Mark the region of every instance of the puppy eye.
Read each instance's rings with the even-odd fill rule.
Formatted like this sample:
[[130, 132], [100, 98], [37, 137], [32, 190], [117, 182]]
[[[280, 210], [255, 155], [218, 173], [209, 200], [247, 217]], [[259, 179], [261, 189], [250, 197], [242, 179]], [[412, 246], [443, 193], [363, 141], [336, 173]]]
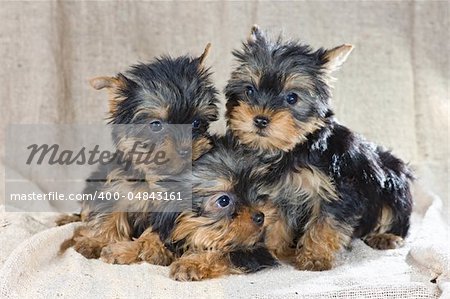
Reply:
[[150, 122], [150, 127], [153, 132], [158, 132], [162, 130], [163, 128], [162, 122], [157, 120]]
[[201, 120], [197, 119], [195, 119], [192, 123], [192, 128], [196, 129], [200, 128], [201, 124]]
[[253, 86], [249, 85], [247, 86], [246, 87], [246, 95], [250, 97], [253, 96], [255, 92], [255, 88]]
[[293, 93], [291, 93], [286, 96], [286, 100], [288, 104], [293, 105], [297, 103], [298, 99], [298, 98], [297, 94]]
[[219, 197], [216, 202], [219, 207], [224, 208], [228, 206], [229, 206], [229, 205], [231, 201], [230, 197], [226, 195], [223, 195]]

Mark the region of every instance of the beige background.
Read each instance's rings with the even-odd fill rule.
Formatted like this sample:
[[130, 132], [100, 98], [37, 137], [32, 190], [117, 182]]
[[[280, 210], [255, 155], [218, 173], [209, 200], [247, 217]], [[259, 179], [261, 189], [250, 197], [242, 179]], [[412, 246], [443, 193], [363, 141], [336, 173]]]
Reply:
[[[156, 55], [167, 53], [174, 55], [188, 53], [199, 55], [207, 42], [212, 42], [213, 48], [207, 63], [211, 65], [218, 88], [222, 90], [233, 65], [231, 52], [247, 35], [252, 24], [256, 23], [276, 33], [282, 30], [289, 37], [301, 38], [315, 47], [331, 47], [344, 43], [355, 44], [355, 49], [342, 69], [336, 76], [334, 107], [341, 122], [379, 143], [393, 149], [394, 153], [411, 162], [424, 184], [448, 202], [449, 122], [449, 45], [448, 2], [285, 2], [281, 3], [261, 2], [182, 2], [60, 2], [0, 2], [0, 55], [1, 143], [4, 148], [4, 127], [10, 123], [103, 123], [107, 108], [106, 95], [89, 88], [87, 78], [99, 75], [112, 75], [139, 61], [147, 61]], [[223, 122], [216, 125], [216, 130], [223, 130]]]

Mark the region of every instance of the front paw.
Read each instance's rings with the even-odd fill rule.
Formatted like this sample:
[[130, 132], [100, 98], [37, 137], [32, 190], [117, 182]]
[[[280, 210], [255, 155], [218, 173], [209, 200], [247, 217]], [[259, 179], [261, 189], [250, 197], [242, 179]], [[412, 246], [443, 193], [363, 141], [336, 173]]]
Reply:
[[106, 263], [115, 264], [130, 264], [139, 262], [138, 256], [139, 252], [139, 246], [135, 242], [129, 241], [125, 241], [123, 242], [119, 242], [111, 244], [107, 246], [102, 249], [100, 259]]
[[151, 264], [163, 266], [167, 266], [171, 264], [173, 260], [173, 254], [167, 249], [162, 245], [158, 244], [154, 244], [144, 243], [143, 248], [140, 253], [138, 258], [141, 260]]
[[294, 266], [299, 270], [316, 271], [320, 271], [329, 270], [332, 268], [333, 264], [333, 259], [328, 257], [322, 257], [310, 254], [304, 253], [298, 253], [294, 262]]
[[180, 281], [197, 281], [202, 280], [208, 278], [208, 274], [205, 267], [199, 262], [192, 260], [178, 260], [171, 265], [170, 272], [170, 277], [175, 280]]
[[74, 241], [74, 245], [73, 246], [75, 251], [76, 251], [85, 257], [89, 259], [96, 259], [100, 257], [101, 251], [104, 245], [103, 243], [99, 242], [94, 239], [92, 239], [85, 237], [81, 237], [83, 238], [78, 238]]
[[395, 234], [386, 233], [385, 234], [381, 234], [370, 236], [365, 238], [364, 242], [371, 247], [375, 249], [383, 250], [401, 248], [399, 247], [403, 246], [404, 240], [399, 236], [393, 235]]

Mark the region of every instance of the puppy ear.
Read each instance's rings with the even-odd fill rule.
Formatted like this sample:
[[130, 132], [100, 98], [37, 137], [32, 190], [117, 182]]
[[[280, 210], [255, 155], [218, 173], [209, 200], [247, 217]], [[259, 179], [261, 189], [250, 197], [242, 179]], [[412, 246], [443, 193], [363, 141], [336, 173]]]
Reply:
[[115, 77], [109, 77], [105, 76], [97, 77], [90, 79], [89, 82], [92, 87], [97, 90], [107, 88], [109, 96], [109, 112], [113, 116], [117, 109], [119, 103], [125, 99], [120, 95], [120, 91], [124, 89], [128, 83], [132, 82], [120, 73]]
[[93, 78], [89, 80], [90, 85], [95, 89], [98, 90], [105, 88], [111, 89], [110, 88], [116, 89], [121, 87], [125, 85], [126, 81], [126, 79], [122, 74], [118, 74], [117, 77], [112, 77], [102, 76]]
[[199, 64], [202, 68], [204, 66], [204, 62], [210, 51], [211, 47], [211, 43], [208, 43], [205, 47], [204, 52], [198, 57], [199, 63]]
[[323, 66], [330, 72], [332, 72], [340, 68], [347, 58], [353, 49], [354, 48], [352, 45], [348, 44], [343, 44], [345, 45], [342, 45], [326, 51], [324, 55], [324, 61], [325, 61]]
[[265, 35], [264, 33], [257, 24], [254, 24], [251, 29], [250, 35], [247, 40], [248, 40], [249, 43], [256, 43], [254, 42], [265, 40]]

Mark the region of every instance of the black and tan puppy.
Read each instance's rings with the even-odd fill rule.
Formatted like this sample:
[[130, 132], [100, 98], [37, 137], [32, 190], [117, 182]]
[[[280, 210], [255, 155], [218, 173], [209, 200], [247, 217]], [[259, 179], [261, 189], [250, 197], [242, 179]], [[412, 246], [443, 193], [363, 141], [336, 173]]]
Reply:
[[[76, 230], [74, 237], [63, 244], [62, 249], [72, 246], [79, 252], [89, 258], [99, 258], [102, 248], [111, 242], [130, 240], [136, 231], [147, 225], [147, 214], [159, 205], [158, 201], [146, 200], [133, 196], [145, 194], [148, 196], [160, 192], [175, 191], [168, 190], [167, 183], [183, 188], [183, 182], [174, 182], [173, 177], [191, 169], [191, 158], [195, 160], [212, 148], [207, 130], [210, 122], [216, 120], [218, 115], [216, 92], [210, 78], [210, 73], [203, 63], [209, 49], [209, 43], [203, 54], [196, 58], [185, 56], [173, 59], [168, 57], [159, 58], [150, 63], [135, 65], [125, 73], [112, 77], [99, 77], [91, 81], [92, 86], [97, 89], [107, 88], [110, 95], [110, 120], [114, 144], [127, 163], [103, 165], [91, 175], [85, 193], [119, 195], [120, 201], [107, 201], [96, 199], [85, 204], [81, 213], [86, 223]], [[152, 163], [138, 163], [139, 156], [136, 152], [145, 154], [156, 151], [164, 153], [166, 162], [162, 164]]]
[[158, 212], [148, 214], [149, 227], [135, 240], [113, 243], [103, 249], [101, 257], [105, 262], [124, 264], [144, 262], [161, 265], [171, 265], [170, 276], [176, 280], [200, 280], [218, 277], [223, 275], [257, 271], [263, 267], [273, 266], [277, 263], [263, 246], [264, 236], [275, 226], [280, 219], [278, 212], [270, 198], [268, 186], [264, 184], [263, 178], [268, 169], [263, 165], [258, 166], [258, 158], [245, 157], [242, 150], [231, 139], [223, 138], [215, 141], [215, 148], [195, 162], [192, 173], [192, 205], [176, 213]]
[[371, 247], [379, 249], [389, 249], [398, 247], [408, 233], [412, 202], [410, 191], [411, 172], [406, 164], [381, 147], [376, 146], [337, 122], [330, 107], [331, 93], [331, 74], [340, 67], [352, 50], [352, 45], [344, 45], [328, 50], [323, 49], [313, 50], [308, 46], [295, 41], [271, 40], [255, 25], [250, 37], [241, 50], [233, 52], [239, 64], [232, 74], [225, 89], [227, 100], [227, 118], [229, 130], [251, 154], [258, 154], [262, 161], [271, 166], [270, 178], [274, 183], [274, 190], [279, 190], [281, 196], [276, 197], [276, 202], [283, 210], [296, 246], [295, 265], [298, 269], [315, 270], [331, 269], [336, 252], [349, 243], [352, 238], [361, 238]]

